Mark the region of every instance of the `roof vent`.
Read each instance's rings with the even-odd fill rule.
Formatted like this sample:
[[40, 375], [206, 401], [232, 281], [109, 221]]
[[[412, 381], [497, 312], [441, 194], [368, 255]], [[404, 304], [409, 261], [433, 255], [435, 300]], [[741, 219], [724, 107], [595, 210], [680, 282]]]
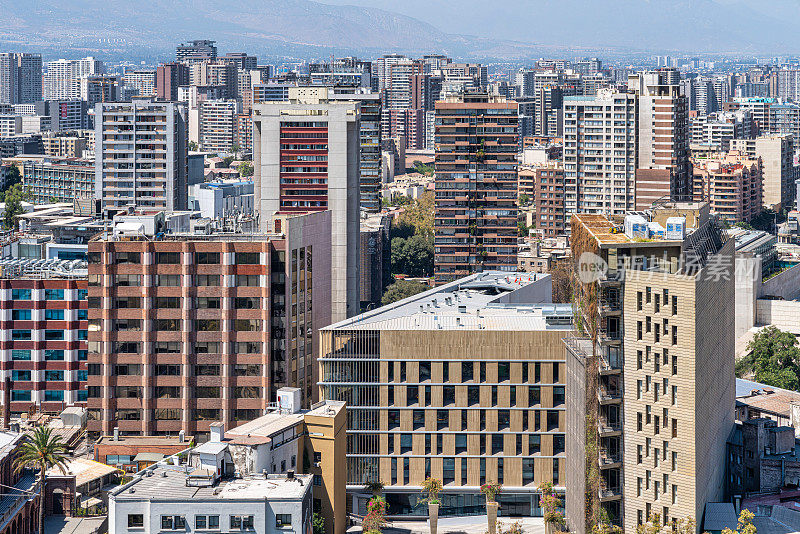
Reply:
[[466, 305], [459, 305], [458, 308], [459, 313], [465, 313], [467, 312], [467, 308]]

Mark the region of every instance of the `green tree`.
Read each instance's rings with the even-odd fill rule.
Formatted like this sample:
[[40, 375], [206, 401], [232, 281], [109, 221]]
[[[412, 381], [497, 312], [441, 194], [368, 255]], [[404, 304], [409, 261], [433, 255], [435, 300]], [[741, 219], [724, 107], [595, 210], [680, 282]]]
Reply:
[[736, 369], [739, 376], [752, 374], [755, 381], [760, 382], [776, 387], [792, 390], [800, 390], [800, 350], [797, 339], [792, 333], [780, 330], [772, 325], [758, 332], [748, 344], [748, 349], [750, 353], [737, 363]]
[[518, 199], [518, 202], [520, 206], [527, 206], [530, 202], [530, 197], [526, 194], [521, 194]]
[[24, 212], [21, 202], [32, 199], [32, 194], [29, 188], [24, 188], [20, 182], [11, 186], [4, 194], [5, 208], [3, 214], [3, 225], [6, 230], [16, 229], [17, 224], [16, 217]]
[[405, 211], [397, 217], [396, 224], [407, 224], [415, 228], [415, 233], [433, 235], [434, 210], [433, 199], [433, 191], [425, 191], [420, 197], [410, 204], [405, 207]]
[[405, 239], [401, 237], [397, 237], [391, 240], [391, 269], [393, 274], [403, 274], [413, 277], [422, 277], [431, 276], [433, 272], [434, 250], [432, 236], [415, 234]]
[[249, 177], [253, 176], [254, 172], [253, 163], [249, 161], [243, 161], [238, 165], [237, 169], [239, 173], [240, 177]]
[[230, 168], [231, 163], [235, 160], [234, 156], [228, 156], [224, 158], [223, 159], [223, 164], [225, 168]]
[[415, 172], [422, 174], [426, 176], [433, 176], [435, 168], [433, 164], [431, 163], [426, 164], [419, 161], [415, 161], [413, 168]]
[[325, 520], [323, 516], [318, 512], [314, 512], [312, 518], [312, 528], [313, 534], [325, 534]]
[[189, 141], [188, 143], [188, 147], [187, 147], [189, 151], [196, 151], [198, 150], [198, 146], [197, 142], [193, 141]]
[[404, 280], [401, 279], [388, 286], [382, 297], [382, 304], [385, 305], [401, 300], [430, 289], [427, 285], [412, 281]]
[[527, 237], [529, 234], [529, 228], [525, 222], [524, 220], [518, 220], [518, 235], [521, 237]]
[[14, 461], [14, 469], [17, 473], [27, 468], [39, 470], [39, 490], [42, 501], [39, 510], [38, 533], [44, 534], [44, 515], [45, 507], [43, 501], [45, 494], [45, 482], [47, 470], [56, 466], [63, 474], [67, 474], [67, 465], [64, 446], [59, 435], [52, 435], [52, 429], [48, 427], [38, 427], [30, 437], [21, 447], [18, 455]]

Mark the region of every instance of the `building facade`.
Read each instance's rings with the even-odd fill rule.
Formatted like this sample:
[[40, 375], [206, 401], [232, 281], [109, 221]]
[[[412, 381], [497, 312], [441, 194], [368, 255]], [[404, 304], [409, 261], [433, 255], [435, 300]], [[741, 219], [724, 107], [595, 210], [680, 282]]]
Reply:
[[31, 188], [34, 204], [47, 204], [53, 202], [71, 202], [77, 199], [89, 199], [93, 197], [94, 189], [95, 172], [93, 160], [73, 158], [43, 157], [39, 158], [26, 158], [22, 165], [22, 179], [25, 186]]
[[52, 267], [36, 267], [36, 261], [18, 260], [15, 264], [4, 266], [4, 275], [0, 282], [4, 320], [2, 357], [3, 361], [3, 403], [12, 415], [19, 416], [32, 410], [58, 414], [67, 406], [76, 405], [86, 406], [88, 324], [86, 272], [85, 267], [72, 269], [75, 262], [56, 261], [51, 263]]
[[517, 104], [502, 97], [484, 94], [471, 94], [436, 102], [436, 119], [434, 251], [434, 275], [437, 284], [445, 283], [482, 270], [516, 271], [517, 233]]
[[191, 235], [176, 234], [172, 239], [151, 242], [139, 235], [106, 241], [95, 240], [89, 244], [90, 320], [89, 433], [109, 435], [116, 426], [123, 435], [173, 435], [182, 430], [189, 435], [207, 435], [211, 422], [220, 421], [230, 426], [257, 418], [278, 388], [289, 385], [301, 388], [306, 405], [315, 398], [317, 328], [330, 323], [329, 213], [280, 219], [281, 231], [270, 235], [221, 234], [210, 240], [194, 241]]
[[321, 398], [346, 401], [348, 413], [347, 473], [354, 513], [363, 513], [370, 495], [364, 492], [364, 483], [383, 480], [389, 516], [419, 516], [428, 512], [419, 505], [421, 485], [428, 476], [443, 481], [441, 515], [478, 515], [486, 512], [479, 487], [489, 480], [505, 485], [498, 499], [504, 514], [528, 516], [540, 514], [538, 486], [550, 481], [562, 492], [565, 478], [564, 435], [565, 414], [563, 337], [571, 331], [570, 306], [548, 304], [552, 291], [549, 275], [494, 271], [476, 274], [322, 329], [320, 391]]
[[187, 203], [187, 146], [185, 109], [182, 105], [144, 100], [126, 103], [98, 104], [95, 109], [95, 187], [94, 198], [101, 201], [101, 210], [124, 210], [130, 207], [142, 212], [185, 210]]
[[357, 102], [328, 99], [328, 88], [316, 87], [289, 88], [289, 101], [253, 105], [253, 145], [255, 208], [263, 224], [275, 213], [304, 213], [330, 210], [333, 223], [331, 227], [332, 261], [334, 268], [331, 294], [334, 320], [340, 320], [359, 312], [359, 225], [360, 107]]

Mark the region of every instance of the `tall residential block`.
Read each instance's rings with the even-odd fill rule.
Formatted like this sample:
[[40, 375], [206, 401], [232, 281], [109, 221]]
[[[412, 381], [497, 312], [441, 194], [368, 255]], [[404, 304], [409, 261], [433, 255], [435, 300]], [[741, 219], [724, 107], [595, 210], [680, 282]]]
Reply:
[[20, 53], [0, 53], [0, 103], [14, 104], [23, 103], [33, 103], [42, 100], [42, 59], [40, 54]]
[[188, 66], [183, 63], [177, 62], [158, 65], [156, 72], [156, 97], [160, 100], [173, 101], [178, 101], [178, 87], [188, 85], [189, 83], [189, 71]]
[[176, 47], [176, 61], [191, 64], [198, 62], [209, 61], [214, 61], [217, 57], [217, 52], [216, 41], [210, 40], [194, 40], [187, 43], [182, 43]]
[[238, 116], [240, 109], [240, 104], [235, 100], [205, 100], [198, 102], [197, 110], [198, 118], [198, 144], [200, 150], [215, 152], [231, 152], [236, 139]]
[[319, 326], [330, 324], [330, 212], [280, 218], [280, 230], [262, 234], [218, 234], [198, 239], [191, 234], [168, 234], [161, 241], [136, 233], [117, 233], [105, 240], [99, 238], [89, 242], [89, 433], [109, 435], [116, 426], [123, 435], [173, 435], [182, 430], [189, 435], [206, 434], [212, 423], [220, 421], [229, 427], [260, 417], [281, 386], [300, 387], [306, 407], [312, 403], [317, 393], [316, 345]]
[[[734, 317], [733, 240], [727, 240], [705, 204], [667, 203], [645, 216], [638, 214], [627, 215], [625, 227], [616, 225], [603, 215], [573, 214], [571, 243], [578, 270], [576, 328], [582, 335], [567, 340], [567, 456], [569, 463], [567, 479], [566, 514], [570, 531], [586, 533], [604, 508], [610, 520], [632, 533], [653, 514], [659, 514], [662, 522], [690, 518], [701, 524], [706, 503], [723, 500], [727, 439], [733, 427], [734, 389]], [[648, 232], [647, 227], [667, 229], [663, 235]], [[591, 270], [603, 260], [604, 269]]]
[[79, 80], [83, 77], [93, 75], [99, 75], [105, 72], [103, 62], [92, 57], [88, 57], [78, 60], [69, 60], [61, 59], [53, 61], [47, 63], [43, 81], [43, 100], [57, 100], [79, 98], [80, 94]]
[[673, 69], [662, 69], [655, 71], [645, 71], [629, 77], [628, 89], [638, 96], [638, 159], [636, 171], [635, 196], [635, 209], [648, 209], [655, 201], [672, 200], [688, 200], [691, 196], [691, 168], [689, 160], [688, 106], [686, 97], [680, 94], [679, 73]]
[[762, 164], [763, 182], [763, 203], [764, 207], [777, 210], [792, 208], [796, 197], [796, 190], [797, 168], [794, 164], [794, 136], [790, 134], [775, 134], [761, 136], [754, 139], [733, 140], [730, 147], [752, 158], [760, 158]]
[[517, 104], [500, 96], [473, 93], [436, 102], [435, 203], [435, 218], [434, 229], [435, 247], [434, 270], [437, 284], [452, 281], [472, 273], [486, 270], [515, 271], [517, 263], [517, 127], [518, 115]]
[[694, 160], [693, 166], [693, 200], [700, 202], [709, 202], [711, 213], [725, 219], [728, 223], [741, 222], [748, 222], [760, 214], [762, 210], [762, 185], [763, 167], [762, 160], [749, 157], [732, 151], [728, 154], [712, 158]]
[[605, 213], [613, 215], [621, 215], [635, 207], [635, 196], [637, 159], [637, 96], [630, 93], [616, 93], [609, 89], [603, 89], [595, 96], [572, 96], [564, 98], [564, 208], [567, 214], [580, 213]]
[[541, 515], [539, 487], [548, 481], [563, 493], [566, 473], [565, 440], [565, 376], [563, 338], [573, 330], [571, 306], [550, 303], [552, 292], [550, 275], [489, 271], [478, 273], [330, 326], [321, 330], [320, 391], [321, 399], [346, 401], [348, 420], [347, 478], [355, 513], [364, 514], [369, 494], [362, 489], [367, 482], [383, 481], [389, 516], [426, 516], [419, 489], [427, 476], [441, 480], [445, 488], [440, 496], [443, 515], [478, 515], [486, 512], [480, 485], [492, 480], [505, 486], [498, 498], [503, 515]]
[[253, 146], [255, 207], [260, 216], [262, 227], [271, 216], [277, 213], [304, 213], [331, 210], [331, 214], [332, 310], [334, 322], [359, 312], [359, 229], [360, 106], [357, 102], [336, 100], [328, 97], [328, 88], [320, 87], [290, 87], [288, 100], [253, 105]]
[[122, 211], [131, 207], [140, 212], [185, 210], [187, 205], [187, 145], [185, 109], [182, 104], [138, 100], [133, 102], [119, 103], [98, 103], [95, 108], [95, 199], [101, 200], [101, 209], [105, 212], [112, 210]]

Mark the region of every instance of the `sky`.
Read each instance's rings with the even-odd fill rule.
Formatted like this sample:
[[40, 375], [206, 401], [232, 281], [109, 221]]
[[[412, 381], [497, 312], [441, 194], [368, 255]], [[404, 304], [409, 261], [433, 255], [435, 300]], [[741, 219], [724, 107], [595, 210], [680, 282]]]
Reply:
[[653, 50], [691, 50], [700, 53], [722, 52], [733, 53], [800, 53], [800, 36], [791, 21], [800, 17], [800, 2], [796, 0], [502, 0], [491, 2], [484, 0], [318, 0], [325, 4], [373, 7], [413, 17], [432, 24], [444, 32], [559, 46], [623, 47]]

